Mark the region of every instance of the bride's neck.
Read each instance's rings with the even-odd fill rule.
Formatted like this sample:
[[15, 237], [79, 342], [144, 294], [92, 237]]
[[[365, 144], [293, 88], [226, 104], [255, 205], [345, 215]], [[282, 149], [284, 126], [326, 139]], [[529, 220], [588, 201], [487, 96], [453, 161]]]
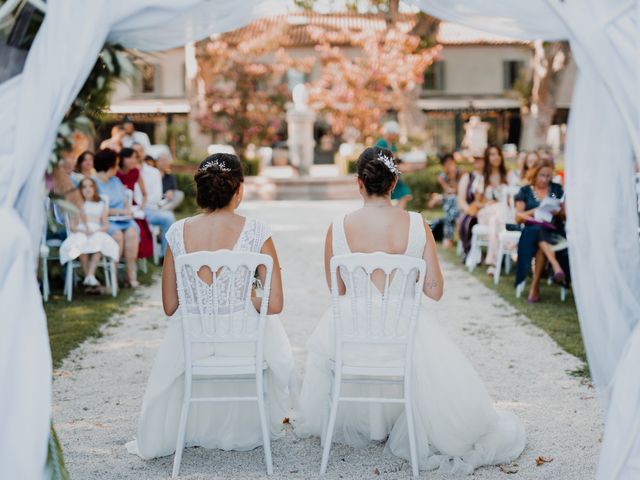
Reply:
[[385, 207], [390, 207], [392, 206], [391, 202], [390, 197], [386, 196], [387, 197], [370, 196], [372, 197], [364, 197], [364, 203], [363, 207], [376, 207], [380, 208]]

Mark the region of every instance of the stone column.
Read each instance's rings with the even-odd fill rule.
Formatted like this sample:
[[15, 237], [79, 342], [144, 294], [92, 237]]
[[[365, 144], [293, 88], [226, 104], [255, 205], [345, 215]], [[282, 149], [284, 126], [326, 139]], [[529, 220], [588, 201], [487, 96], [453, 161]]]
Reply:
[[300, 175], [305, 176], [309, 174], [311, 166], [314, 160], [314, 150], [315, 142], [313, 136], [313, 129], [315, 118], [315, 114], [307, 105], [308, 94], [304, 85], [300, 84], [293, 88], [293, 106], [288, 108], [286, 116], [288, 127], [288, 138], [289, 158], [292, 166], [298, 169]]

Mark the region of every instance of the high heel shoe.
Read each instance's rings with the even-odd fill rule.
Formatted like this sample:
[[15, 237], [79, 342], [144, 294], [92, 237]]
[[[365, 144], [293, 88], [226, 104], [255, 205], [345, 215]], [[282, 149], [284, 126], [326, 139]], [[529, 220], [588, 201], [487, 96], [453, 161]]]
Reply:
[[561, 270], [559, 271], [554, 273], [553, 278], [554, 283], [559, 284], [564, 284], [566, 280], [566, 274]]
[[527, 300], [529, 304], [534, 304], [538, 302], [539, 302], [540, 298], [539, 295], [530, 295]]

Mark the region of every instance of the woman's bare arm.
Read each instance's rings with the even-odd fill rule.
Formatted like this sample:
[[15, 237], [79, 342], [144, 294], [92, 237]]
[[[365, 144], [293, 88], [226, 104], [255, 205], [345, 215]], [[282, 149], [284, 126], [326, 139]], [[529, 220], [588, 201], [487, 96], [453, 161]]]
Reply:
[[[333, 253], [332, 236], [333, 238], [332, 229], [332, 225], [330, 225], [325, 239], [325, 249], [324, 253], [325, 269], [325, 273], [327, 285], [330, 290], [331, 286], [331, 277], [330, 264]], [[342, 280], [338, 274], [338, 287], [340, 295], [344, 295], [346, 291], [346, 288]]]
[[436, 243], [430, 228], [426, 222], [424, 225], [426, 236], [426, 242], [423, 257], [427, 265], [427, 270], [423, 290], [424, 294], [428, 297], [437, 301], [442, 297], [444, 286], [444, 279], [437, 255]]
[[[268, 238], [261, 249], [261, 253], [271, 256], [273, 260], [273, 269], [271, 277], [270, 293], [267, 314], [272, 315], [281, 313], [283, 309], [284, 299], [280, 266], [275, 245], [272, 238]], [[258, 267], [258, 276], [264, 286], [265, 280], [266, 270], [264, 266]], [[259, 311], [261, 306], [261, 299], [253, 296], [252, 300], [257, 311]]]
[[177, 282], [174, 262], [171, 248], [167, 245], [166, 253], [164, 258], [162, 274], [162, 299], [164, 311], [167, 316], [170, 316], [174, 314], [178, 307], [178, 301]]

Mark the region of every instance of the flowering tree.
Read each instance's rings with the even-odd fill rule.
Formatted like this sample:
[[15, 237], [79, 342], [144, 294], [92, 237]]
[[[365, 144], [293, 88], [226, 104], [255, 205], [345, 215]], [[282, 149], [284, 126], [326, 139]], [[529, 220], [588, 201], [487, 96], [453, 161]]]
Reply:
[[222, 39], [211, 40], [200, 44], [197, 56], [198, 66], [199, 101], [200, 107], [197, 119], [203, 131], [211, 132], [215, 140], [221, 140], [231, 144], [241, 155], [250, 143], [258, 145], [269, 144], [278, 140], [285, 118], [285, 104], [290, 98], [286, 78], [287, 70], [291, 68], [305, 72], [312, 67], [314, 59], [293, 59], [279, 45], [279, 38], [282, 38], [282, 31], [276, 28], [267, 30], [236, 45], [230, 45]]
[[[422, 48], [420, 37], [411, 33], [408, 26], [396, 22], [383, 31], [365, 31], [356, 34], [343, 32], [342, 34], [330, 33], [317, 29], [313, 34], [318, 42], [317, 50], [320, 54], [323, 67], [319, 79], [310, 85], [310, 103], [316, 110], [325, 114], [335, 133], [341, 134], [347, 126], [355, 127], [364, 135], [375, 135], [379, 132], [383, 116], [390, 110], [394, 110], [405, 116], [409, 107], [409, 101], [422, 83], [426, 69], [431, 65], [440, 50], [440, 46]], [[351, 57], [344, 49], [331, 45], [339, 35], [348, 35], [349, 43], [359, 50]]]

